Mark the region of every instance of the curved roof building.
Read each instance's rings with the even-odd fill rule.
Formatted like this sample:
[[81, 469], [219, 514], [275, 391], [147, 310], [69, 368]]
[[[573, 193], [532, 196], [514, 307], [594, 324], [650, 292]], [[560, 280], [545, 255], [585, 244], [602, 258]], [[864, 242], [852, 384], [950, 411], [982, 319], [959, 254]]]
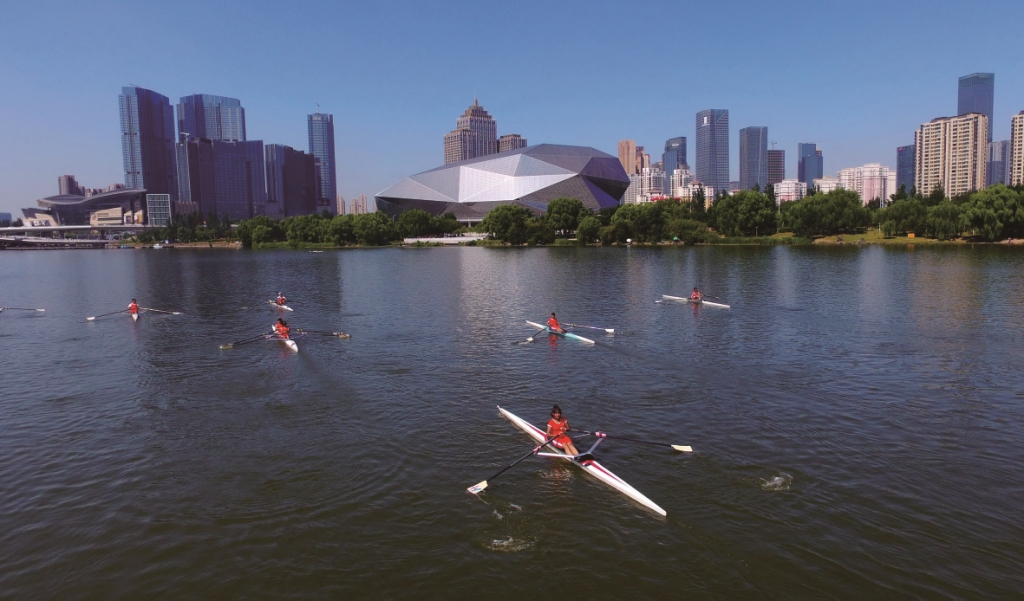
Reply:
[[592, 211], [617, 206], [629, 185], [629, 179], [617, 158], [590, 147], [542, 144], [457, 162], [408, 177], [377, 194], [375, 198], [378, 209], [394, 216], [408, 209], [420, 208], [436, 216], [451, 212], [461, 221], [479, 221], [494, 207], [503, 204], [518, 204], [538, 213], [545, 212], [550, 201], [560, 197], [577, 198]]
[[39, 207], [54, 215], [61, 225], [89, 225], [89, 213], [98, 210], [119, 207], [132, 211], [137, 205], [141, 209], [146, 190], [142, 188], [124, 188], [113, 190], [90, 196], [70, 195], [59, 195], [43, 198], [36, 201]]

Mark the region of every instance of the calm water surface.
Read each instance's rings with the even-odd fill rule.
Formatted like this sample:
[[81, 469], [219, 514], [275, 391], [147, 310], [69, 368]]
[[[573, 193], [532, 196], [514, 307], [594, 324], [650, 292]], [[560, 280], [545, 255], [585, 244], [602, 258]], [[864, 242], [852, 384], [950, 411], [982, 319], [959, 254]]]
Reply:
[[[162, 251], [37, 251], [0, 253], [0, 306], [46, 307], [46, 313], [3, 312], [0, 320], [0, 597], [410, 597], [671, 598], [1004, 598], [1024, 595], [1024, 374], [1024, 253], [1010, 248], [746, 248], [679, 249], [517, 249], [443, 248], [324, 252]], [[598, 449], [603, 463], [667, 510], [667, 519], [654, 515], [571, 466], [536, 457], [521, 463], [476, 498], [465, 489], [530, 450], [530, 440], [497, 415], [497, 404], [539, 424], [557, 401], [576, 427], [693, 446], [693, 455], [608, 439]], [[300, 301], [287, 316], [293, 326], [351, 332], [352, 340], [300, 337], [298, 355], [271, 341], [219, 351], [218, 345], [265, 331], [278, 314], [265, 302], [280, 290]], [[516, 345], [533, 333], [523, 320], [541, 321], [553, 310], [565, 321], [616, 328], [593, 348], [564, 339]], [[662, 293], [685, 295], [695, 284], [733, 305], [731, 311], [656, 303]], [[84, 317], [122, 309], [134, 295], [143, 306], [186, 312], [178, 318], [147, 313], [135, 324], [122, 314], [82, 324]]]

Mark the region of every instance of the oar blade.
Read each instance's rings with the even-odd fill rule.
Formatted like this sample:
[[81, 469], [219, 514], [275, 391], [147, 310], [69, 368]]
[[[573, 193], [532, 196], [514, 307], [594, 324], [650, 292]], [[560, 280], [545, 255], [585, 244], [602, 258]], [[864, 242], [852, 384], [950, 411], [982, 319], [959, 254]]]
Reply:
[[93, 321], [97, 318], [95, 317], [96, 316], [86, 317], [86, 321]]
[[675, 450], [688, 453], [693, 452], [692, 448], [691, 446], [675, 445], [671, 445], [671, 447]]
[[468, 488], [467, 491], [475, 495], [478, 494], [488, 487], [488, 483], [486, 480]]
[[41, 312], [45, 312], [45, 309], [41, 308], [37, 308], [39, 309], [36, 309], [36, 311]]
[[227, 343], [229, 344], [224, 344], [219, 346], [219, 347], [221, 350], [226, 349], [233, 348], [234, 345], [231, 343]]

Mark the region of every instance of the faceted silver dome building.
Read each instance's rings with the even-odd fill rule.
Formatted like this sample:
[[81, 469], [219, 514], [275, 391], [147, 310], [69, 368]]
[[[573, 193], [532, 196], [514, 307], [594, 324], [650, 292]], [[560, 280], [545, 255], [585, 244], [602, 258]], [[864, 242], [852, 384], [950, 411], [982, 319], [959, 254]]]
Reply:
[[518, 204], [538, 213], [545, 212], [550, 201], [560, 197], [577, 198], [594, 211], [618, 205], [629, 184], [629, 179], [618, 158], [589, 147], [541, 144], [453, 163], [406, 178], [377, 194], [375, 198], [378, 209], [394, 216], [413, 208], [422, 209], [436, 216], [451, 212], [461, 222], [479, 222], [493, 207], [504, 204]]

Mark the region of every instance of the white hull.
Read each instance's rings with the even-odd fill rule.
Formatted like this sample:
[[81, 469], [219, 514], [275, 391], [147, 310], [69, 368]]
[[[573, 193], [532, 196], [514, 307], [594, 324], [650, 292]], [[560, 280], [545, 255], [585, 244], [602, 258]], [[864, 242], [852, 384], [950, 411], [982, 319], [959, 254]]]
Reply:
[[132, 313], [130, 314], [133, 321], [133, 322], [138, 320], [139, 316], [139, 314], [137, 313]]
[[278, 335], [276, 335], [278, 339], [286, 345], [291, 351], [296, 352], [299, 350], [297, 344], [294, 340], [282, 338]]
[[281, 310], [291, 311], [295, 311], [294, 310], [286, 305], [279, 305], [274, 301], [268, 301], [268, 303], [269, 303]]
[[664, 299], [680, 302], [684, 302], [693, 304], [726, 309], [730, 308], [730, 305], [704, 300], [696, 300], [684, 297], [680, 297], [667, 295], [662, 295]]
[[594, 340], [589, 339], [570, 332], [563, 333], [552, 330], [546, 326], [534, 322], [526, 321], [527, 324], [539, 330], [545, 330], [552, 334], [563, 337], [568, 339], [572, 339], [591, 344], [596, 344]]
[[[580, 461], [572, 459], [551, 445], [547, 446], [555, 454], [562, 457], [580, 467], [589, 474], [608, 485], [645, 507], [665, 517], [666, 513], [662, 508], [593, 459], [587, 459]], [[499, 406], [500, 413], [517, 427], [522, 430], [538, 443], [542, 443], [547, 440], [546, 432], [525, 421]]]

